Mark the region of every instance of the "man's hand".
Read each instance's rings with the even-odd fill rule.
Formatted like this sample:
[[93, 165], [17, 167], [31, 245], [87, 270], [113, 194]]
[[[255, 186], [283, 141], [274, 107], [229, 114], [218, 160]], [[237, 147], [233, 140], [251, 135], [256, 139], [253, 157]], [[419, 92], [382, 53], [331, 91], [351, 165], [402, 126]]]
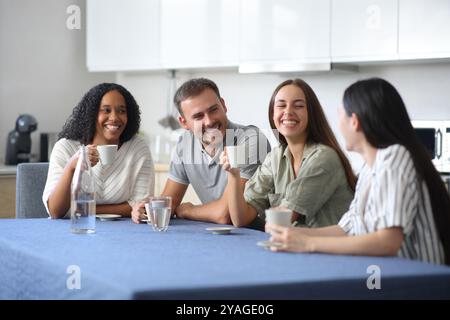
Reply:
[[181, 204], [176, 208], [176, 212], [175, 212], [178, 218], [188, 218], [189, 216], [189, 212], [192, 207], [194, 207], [194, 205], [190, 202], [186, 202]]

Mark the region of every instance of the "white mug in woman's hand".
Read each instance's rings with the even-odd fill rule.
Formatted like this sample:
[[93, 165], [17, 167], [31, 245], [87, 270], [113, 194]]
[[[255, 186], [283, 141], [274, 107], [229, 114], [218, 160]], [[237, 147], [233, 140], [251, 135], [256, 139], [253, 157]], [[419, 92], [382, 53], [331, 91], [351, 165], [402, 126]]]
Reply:
[[275, 208], [265, 209], [266, 221], [267, 223], [274, 224], [282, 226], [287, 227], [291, 226], [292, 210], [286, 208], [282, 208], [279, 207]]
[[112, 163], [113, 162], [117, 152], [118, 146], [116, 145], [98, 145], [97, 148], [99, 154], [100, 160], [102, 165], [108, 165]]

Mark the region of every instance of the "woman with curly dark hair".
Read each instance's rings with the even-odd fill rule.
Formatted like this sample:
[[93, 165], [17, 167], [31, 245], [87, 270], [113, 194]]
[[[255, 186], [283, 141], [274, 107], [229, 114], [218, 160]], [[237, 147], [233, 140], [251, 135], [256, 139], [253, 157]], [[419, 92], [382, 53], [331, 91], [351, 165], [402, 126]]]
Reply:
[[[60, 218], [70, 215], [70, 191], [71, 183], [78, 159], [78, 151], [81, 145], [86, 145], [88, 149], [88, 157], [91, 164], [96, 186], [96, 212], [103, 214], [112, 213], [130, 217], [132, 205], [154, 194], [154, 169], [150, 150], [142, 138], [137, 135], [140, 124], [140, 112], [139, 107], [134, 98], [127, 89], [117, 84], [111, 83], [102, 83], [90, 89], [74, 109], [71, 116], [67, 120], [58, 136], [59, 140], [53, 148], [50, 160], [47, 180], [43, 195], [43, 201], [51, 218]], [[99, 154], [97, 150], [97, 145], [118, 144], [118, 150], [112, 164], [106, 165], [99, 164]]]

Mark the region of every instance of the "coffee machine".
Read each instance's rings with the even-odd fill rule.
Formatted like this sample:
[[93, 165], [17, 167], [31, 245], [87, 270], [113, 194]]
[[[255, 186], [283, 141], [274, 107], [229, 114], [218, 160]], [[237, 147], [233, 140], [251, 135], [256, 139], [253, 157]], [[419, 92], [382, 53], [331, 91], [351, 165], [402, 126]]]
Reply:
[[7, 147], [5, 163], [7, 165], [15, 165], [19, 163], [28, 162], [30, 161], [31, 145], [31, 133], [37, 129], [37, 122], [35, 118], [31, 115], [27, 114], [22, 114], [17, 118], [16, 123], [15, 130], [9, 132], [7, 139]]
[[39, 161], [42, 162], [49, 162], [49, 161], [53, 147], [57, 141], [58, 137], [58, 134], [54, 132], [41, 132], [40, 137], [40, 156]]

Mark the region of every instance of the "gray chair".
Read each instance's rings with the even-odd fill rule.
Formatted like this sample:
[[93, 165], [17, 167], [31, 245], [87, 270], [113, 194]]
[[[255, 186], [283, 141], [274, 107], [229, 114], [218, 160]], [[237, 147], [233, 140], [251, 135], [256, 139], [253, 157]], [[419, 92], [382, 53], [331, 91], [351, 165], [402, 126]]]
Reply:
[[16, 218], [47, 218], [48, 215], [42, 200], [42, 196], [47, 177], [49, 163], [22, 163], [17, 166], [16, 187]]

